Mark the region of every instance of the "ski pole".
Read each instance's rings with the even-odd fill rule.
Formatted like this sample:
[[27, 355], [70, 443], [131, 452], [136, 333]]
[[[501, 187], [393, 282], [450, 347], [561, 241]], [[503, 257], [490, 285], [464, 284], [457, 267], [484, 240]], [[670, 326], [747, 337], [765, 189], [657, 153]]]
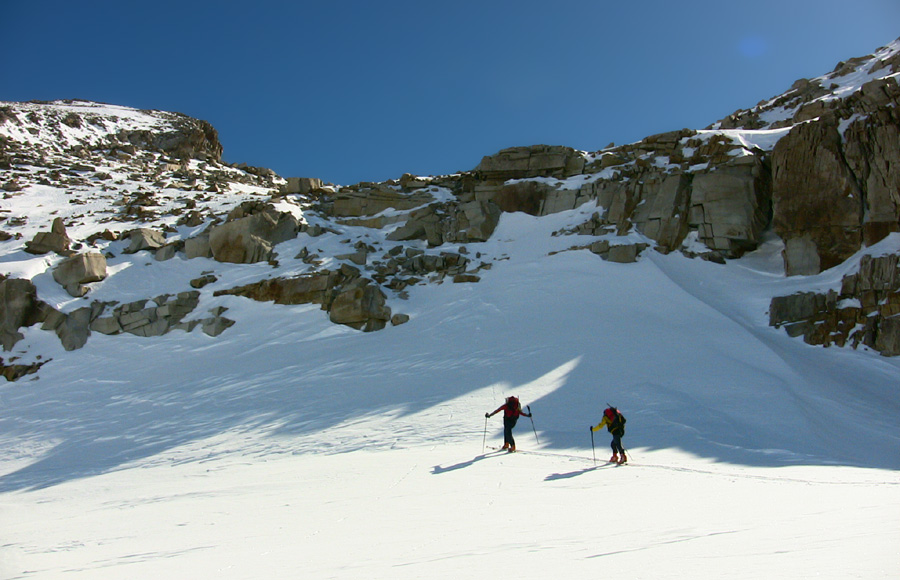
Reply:
[[[537, 444], [539, 445], [539, 441], [534, 424], [533, 417], [530, 417], [532, 424], [533, 428], [533, 432], [534, 432]], [[526, 407], [529, 413], [529, 415], [531, 415], [530, 406], [531, 405], [527, 405]]]
[[592, 427], [588, 429], [590, 429], [592, 446], [592, 451], [593, 461], [596, 466], [596, 457], [594, 441], [593, 429]]
[[482, 453], [486, 452], [485, 451], [486, 439], [486, 433], [488, 421], [488, 416], [486, 413], [485, 418], [485, 423], [483, 439], [483, 448]]

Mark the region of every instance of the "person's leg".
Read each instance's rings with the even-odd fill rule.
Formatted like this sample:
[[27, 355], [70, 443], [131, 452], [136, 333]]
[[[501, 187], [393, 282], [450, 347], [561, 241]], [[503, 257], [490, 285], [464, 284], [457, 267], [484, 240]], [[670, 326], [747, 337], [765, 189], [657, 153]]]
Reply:
[[513, 429], [517, 421], [517, 417], [513, 417], [511, 418], [504, 418], [505, 435], [505, 439], [508, 443], [508, 447], [510, 451], [515, 451], [515, 442], [513, 436]]
[[614, 455], [618, 454], [619, 456], [618, 462], [622, 463], [626, 461], [626, 456], [624, 448], [621, 442], [621, 435], [613, 435], [613, 440], [612, 444]]

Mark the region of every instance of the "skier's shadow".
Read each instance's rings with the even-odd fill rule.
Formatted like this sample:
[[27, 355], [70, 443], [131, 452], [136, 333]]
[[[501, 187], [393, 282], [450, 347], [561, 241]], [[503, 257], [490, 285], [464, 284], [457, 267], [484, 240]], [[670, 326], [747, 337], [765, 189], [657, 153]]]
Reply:
[[566, 473], [555, 473], [545, 477], [545, 481], [553, 481], [573, 478], [593, 471], [602, 469], [607, 467], [609, 465], [603, 464], [605, 465], [598, 465]]
[[479, 455], [467, 461], [444, 467], [445, 466], [437, 465], [432, 468], [432, 474], [436, 475], [469, 467], [478, 461], [493, 457], [499, 457], [504, 455], [506, 453], [494, 452]]

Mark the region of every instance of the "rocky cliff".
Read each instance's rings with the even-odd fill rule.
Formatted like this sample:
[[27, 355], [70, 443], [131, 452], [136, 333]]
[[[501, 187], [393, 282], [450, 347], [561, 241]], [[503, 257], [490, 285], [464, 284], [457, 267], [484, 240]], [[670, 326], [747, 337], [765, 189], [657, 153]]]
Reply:
[[[177, 114], [76, 101], [0, 103], [0, 245], [5, 267], [0, 285], [0, 338], [5, 352], [13, 352], [31, 326], [56, 333], [67, 350], [82, 347], [93, 333], [156, 336], [177, 330], [218, 335], [231, 325], [223, 307], [201, 308], [214, 297], [235, 296], [284, 304], [310, 304], [325, 311], [333, 322], [369, 332], [407, 321], [387, 305], [414, 284], [477, 282], [492, 262], [465, 247], [490, 239], [504, 211], [542, 216], [593, 204], [585, 222], [560, 234], [593, 236], [591, 243], [572, 246], [618, 262], [635, 261], [646, 248], [722, 262], [756, 249], [769, 231], [783, 239], [786, 275], [813, 275], [838, 264], [900, 228], [900, 40], [871, 55], [842, 63], [826, 76], [799, 81], [785, 93], [701, 129], [682, 129], [591, 152], [546, 145], [511, 148], [486, 157], [471, 171], [445, 176], [404, 176], [388, 182], [333, 186], [312, 178], [282, 178], [269, 169], [223, 164], [217, 133], [208, 123]], [[772, 323], [819, 344], [867, 344], [887, 354], [898, 354], [893, 308], [891, 296], [864, 294], [879, 285], [862, 273], [837, 294], [772, 302]], [[144, 296], [118, 295], [111, 280], [141, 262], [151, 278], [172, 258], [202, 264], [191, 278], [157, 285], [172, 290]], [[36, 371], [46, 360], [24, 364], [16, 354], [1, 364], [8, 379]], [[878, 268], [882, 278], [895, 279], [896, 260]], [[218, 264], [235, 264], [242, 274], [223, 275]]]

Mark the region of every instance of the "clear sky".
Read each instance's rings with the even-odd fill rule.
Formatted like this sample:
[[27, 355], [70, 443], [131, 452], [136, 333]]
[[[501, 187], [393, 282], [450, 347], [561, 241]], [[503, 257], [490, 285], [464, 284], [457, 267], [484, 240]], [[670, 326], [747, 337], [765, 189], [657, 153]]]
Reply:
[[2, 0], [0, 18], [3, 58], [0, 67], [0, 100], [16, 101], [78, 98], [148, 109], [177, 111], [209, 121], [218, 129], [226, 161], [270, 167], [283, 176], [310, 176], [341, 184], [397, 178], [406, 172], [427, 175], [473, 169], [482, 157], [509, 146], [545, 143], [594, 150], [681, 128], [702, 128], [727, 115], [787, 90], [797, 78], [824, 75], [842, 60], [868, 54], [900, 36], [900, 0], [702, 0], [698, 1], [498, 0], [435, 2], [427, 0], [201, 1]]

